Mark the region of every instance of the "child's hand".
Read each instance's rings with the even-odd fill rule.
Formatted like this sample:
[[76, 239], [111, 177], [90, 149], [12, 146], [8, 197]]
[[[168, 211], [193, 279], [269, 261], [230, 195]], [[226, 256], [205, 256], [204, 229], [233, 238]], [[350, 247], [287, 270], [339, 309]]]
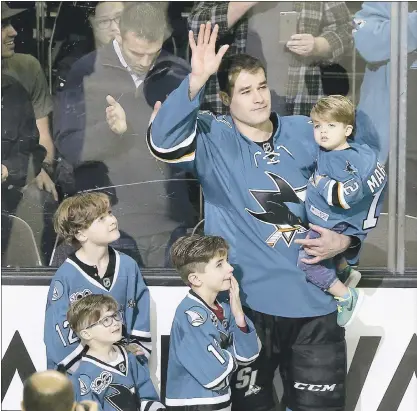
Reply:
[[136, 356], [140, 355], [144, 355], [144, 352], [140, 346], [136, 343], [129, 343], [125, 348], [130, 352]]
[[235, 319], [236, 323], [239, 327], [245, 327], [246, 325], [245, 316], [242, 307], [239, 294], [239, 285], [236, 279], [232, 275], [231, 280], [231, 286], [229, 291], [231, 311]]

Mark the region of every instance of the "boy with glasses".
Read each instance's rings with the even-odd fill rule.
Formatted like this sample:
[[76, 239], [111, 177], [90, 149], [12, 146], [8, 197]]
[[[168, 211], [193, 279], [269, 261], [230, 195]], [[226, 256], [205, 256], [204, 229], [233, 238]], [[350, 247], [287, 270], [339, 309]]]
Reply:
[[108, 295], [89, 295], [71, 305], [66, 316], [70, 326], [81, 339], [84, 345], [89, 347], [81, 360], [78, 368], [71, 378], [73, 382], [76, 395], [76, 401], [92, 400], [98, 403], [101, 411], [120, 410], [128, 411], [147, 410], [156, 411], [166, 409], [160, 402], [151, 380], [147, 366], [140, 363], [132, 354], [127, 352], [125, 348], [119, 345], [114, 345], [122, 338], [123, 310], [118, 310], [118, 305], [114, 298]]
[[117, 220], [112, 213], [108, 196], [103, 193], [84, 193], [65, 199], [57, 210], [54, 223], [57, 234], [68, 242], [78, 247], [77, 251], [68, 257], [55, 274], [49, 290], [46, 309], [44, 340], [47, 352], [47, 369], [56, 369], [58, 365], [73, 372], [83, 351], [87, 349], [69, 326], [66, 316], [70, 304], [91, 294], [112, 295], [123, 309], [125, 324], [123, 335], [129, 344], [129, 349], [137, 355], [142, 354], [148, 359], [151, 351], [150, 310], [149, 293], [137, 264], [132, 258], [108, 246], [120, 237]]

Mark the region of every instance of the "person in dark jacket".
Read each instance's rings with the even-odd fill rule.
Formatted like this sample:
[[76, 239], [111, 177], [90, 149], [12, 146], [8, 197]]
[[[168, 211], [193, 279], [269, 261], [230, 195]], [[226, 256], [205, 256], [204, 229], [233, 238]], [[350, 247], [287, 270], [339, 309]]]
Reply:
[[1, 114], [2, 127], [1, 152], [1, 192], [2, 226], [1, 230], [2, 250], [2, 256], [7, 249], [11, 228], [10, 220], [7, 215], [14, 215], [22, 197], [22, 190], [27, 182], [29, 161], [32, 157], [35, 174], [39, 173], [46, 155], [46, 149], [39, 142], [39, 135], [32, 103], [26, 90], [19, 82], [12, 77], [4, 74], [1, 77], [1, 103], [2, 107]]
[[[144, 266], [154, 266], [167, 265], [167, 244], [171, 242], [173, 233], [185, 234], [180, 228], [190, 227], [195, 224], [195, 213], [188, 199], [187, 187], [183, 174], [169, 166], [155, 160], [150, 154], [145, 141], [145, 136], [154, 102], [164, 97], [177, 87], [190, 70], [185, 61], [161, 51], [166, 34], [166, 17], [162, 9], [149, 3], [136, 2], [126, 6], [120, 19], [120, 33], [113, 42], [87, 55], [74, 64], [68, 76], [65, 88], [59, 95], [60, 119], [54, 131], [55, 141], [61, 156], [58, 181], [64, 195], [71, 195], [78, 191], [81, 181], [84, 189], [105, 191], [112, 199], [114, 211], [118, 214], [120, 228], [133, 237], [139, 248]], [[104, 187], [101, 182], [106, 180], [102, 174], [104, 162], [111, 184]]]

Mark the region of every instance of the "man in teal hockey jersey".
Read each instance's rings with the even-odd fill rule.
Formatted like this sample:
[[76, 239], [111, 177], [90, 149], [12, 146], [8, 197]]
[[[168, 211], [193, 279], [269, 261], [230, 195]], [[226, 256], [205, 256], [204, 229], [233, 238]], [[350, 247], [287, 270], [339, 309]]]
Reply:
[[[273, 376], [279, 364], [284, 386], [284, 402], [292, 411], [340, 411], [344, 410], [346, 367], [344, 330], [336, 323], [336, 305], [332, 297], [307, 281], [305, 275], [296, 265], [300, 243], [312, 258], [305, 260], [313, 264], [347, 251], [347, 259], [356, 257], [360, 243], [358, 237], [348, 237], [317, 226], [311, 226], [322, 235], [317, 239], [305, 239], [308, 229], [304, 204], [307, 182], [313, 171], [318, 151], [309, 118], [302, 116], [281, 117], [271, 111], [271, 100], [264, 67], [256, 58], [242, 54], [226, 59], [220, 64], [228, 46], [222, 46], [216, 54], [215, 48], [218, 26], [211, 30], [211, 24], [202, 25], [196, 42], [190, 32], [190, 44], [192, 51], [192, 72], [161, 106], [157, 102], [147, 136], [149, 149], [158, 159], [177, 164], [191, 171], [198, 177], [203, 189], [205, 201], [205, 233], [224, 237], [230, 245], [229, 261], [234, 265], [234, 273], [239, 282], [246, 315], [251, 319], [262, 342], [263, 348], [257, 360], [249, 366], [239, 368], [231, 385], [233, 410], [267, 411], [274, 409], [273, 390]], [[205, 83], [211, 75], [218, 71], [222, 101], [230, 108], [230, 115], [216, 117], [212, 113], [198, 111], [203, 99]]]

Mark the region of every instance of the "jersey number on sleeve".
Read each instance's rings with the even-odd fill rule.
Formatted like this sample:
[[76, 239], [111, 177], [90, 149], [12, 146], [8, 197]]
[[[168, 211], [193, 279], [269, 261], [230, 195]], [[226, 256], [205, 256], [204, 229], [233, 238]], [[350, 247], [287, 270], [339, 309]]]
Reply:
[[75, 343], [79, 341], [79, 338], [74, 334], [73, 330], [69, 328], [69, 321], [64, 321], [63, 326], [64, 329], [69, 329], [68, 338], [68, 343], [67, 345], [67, 343], [61, 330], [61, 329], [58, 324], [56, 324], [55, 329], [59, 336], [62, 342], [64, 347], [66, 347], [69, 344], [70, 345]]
[[369, 209], [366, 219], [363, 220], [363, 229], [365, 230], [373, 228], [377, 225], [378, 218], [376, 215], [376, 209], [379, 202], [379, 199], [383, 191], [382, 188], [374, 197]]
[[226, 361], [225, 360], [223, 357], [212, 344], [210, 344], [207, 346], [207, 350], [213, 354], [214, 356], [222, 365], [225, 364]]

